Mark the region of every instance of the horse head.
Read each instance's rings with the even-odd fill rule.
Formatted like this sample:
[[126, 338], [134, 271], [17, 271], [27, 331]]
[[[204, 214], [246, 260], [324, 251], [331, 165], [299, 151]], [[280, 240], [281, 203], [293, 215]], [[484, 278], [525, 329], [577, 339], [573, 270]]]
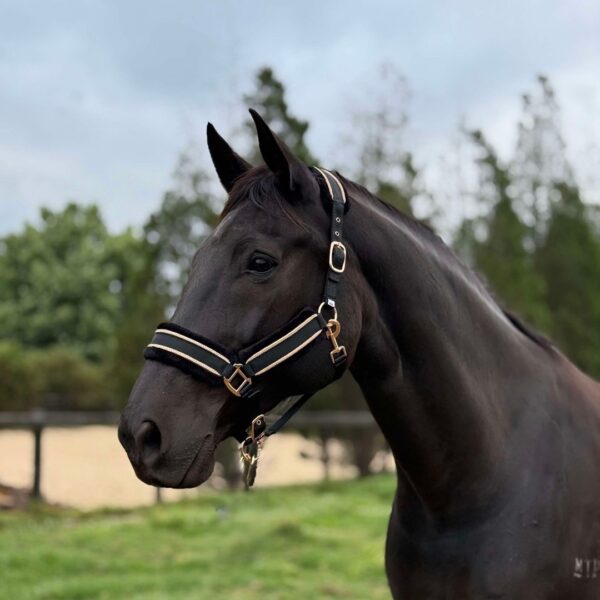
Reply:
[[324, 331], [316, 331], [307, 348], [295, 348], [289, 360], [276, 359], [259, 377], [252, 377], [252, 394], [237, 393], [249, 377], [230, 368], [238, 349], [252, 348], [259, 339], [264, 350], [289, 335], [308, 319], [323, 320], [322, 313], [328, 311], [344, 324], [341, 339], [347, 351], [346, 367], [352, 361], [361, 331], [361, 319], [358, 264], [349, 248], [343, 255], [344, 278], [340, 283], [339, 301], [318, 310], [332, 257], [330, 237], [331, 207], [325, 199], [323, 180], [288, 149], [256, 112], [251, 111], [257, 129], [259, 145], [266, 166], [253, 167], [237, 154], [209, 123], [207, 130], [208, 145], [217, 174], [228, 196], [219, 224], [197, 251], [185, 286], [170, 323], [158, 331], [175, 343], [187, 343], [190, 348], [206, 347], [210, 358], [225, 359], [226, 377], [216, 376], [207, 369], [194, 369], [194, 363], [179, 360], [181, 353], [173, 347], [166, 355], [161, 343], [154, 343], [146, 352], [146, 360], [121, 418], [119, 437], [139, 478], [148, 483], [168, 487], [194, 487], [207, 480], [214, 467], [216, 446], [230, 435], [243, 440], [243, 432], [257, 415], [270, 411], [286, 397], [320, 390], [342, 374], [331, 357], [331, 342]]

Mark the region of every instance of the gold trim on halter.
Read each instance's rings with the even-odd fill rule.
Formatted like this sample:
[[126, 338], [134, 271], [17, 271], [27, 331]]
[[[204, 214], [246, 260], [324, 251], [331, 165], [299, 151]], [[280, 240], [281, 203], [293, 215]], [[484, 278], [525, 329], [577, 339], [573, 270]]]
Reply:
[[231, 363], [229, 359], [211, 348], [197, 341], [182, 334], [166, 329], [157, 329], [155, 333], [160, 333], [176, 337], [200, 347], [216, 356], [226, 362]]
[[[211, 367], [184, 353], [175, 349], [159, 344], [151, 343], [147, 346], [163, 350], [181, 357], [194, 363], [208, 371], [220, 377], [220, 373]], [[185, 338], [186, 340], [189, 338]]]
[[[297, 326], [291, 331], [287, 334], [279, 338], [267, 346], [258, 351], [247, 359], [245, 363], [248, 363], [260, 356], [271, 349], [277, 346], [295, 334], [307, 324], [319, 316], [315, 313], [309, 317]], [[256, 373], [257, 375], [260, 373]]]
[[334, 194], [328, 178], [325, 173], [332, 177], [339, 187], [341, 191], [342, 198], [344, 203], [346, 203], [346, 198], [345, 191], [338, 178], [334, 174], [327, 170], [318, 167], [314, 167], [322, 176], [325, 182], [331, 197], [333, 200]]

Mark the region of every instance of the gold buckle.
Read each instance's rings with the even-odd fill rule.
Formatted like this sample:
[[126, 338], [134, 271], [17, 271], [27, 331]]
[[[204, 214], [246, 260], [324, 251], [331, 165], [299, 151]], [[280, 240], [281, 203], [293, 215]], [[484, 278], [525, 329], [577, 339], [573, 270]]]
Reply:
[[[242, 364], [237, 363], [232, 365], [235, 369], [230, 377], [223, 377], [224, 384], [230, 392], [239, 397], [241, 397], [242, 393], [246, 388], [252, 384], [252, 379], [245, 374], [242, 370]], [[241, 382], [236, 386], [233, 380], [237, 377], [241, 377]]]
[[345, 346], [339, 346], [334, 342], [335, 347], [334, 348], [330, 353], [330, 357], [332, 361], [333, 364], [336, 365], [336, 360], [338, 355], [341, 354], [345, 358], [347, 358], [347, 352], [345, 348]]
[[[330, 245], [329, 254], [329, 265], [332, 270], [337, 273], [343, 273], [345, 269], [347, 253], [344, 244], [338, 241], [332, 241]], [[333, 263], [333, 253], [336, 248], [342, 249], [343, 253], [343, 260], [341, 268], [336, 267]]]

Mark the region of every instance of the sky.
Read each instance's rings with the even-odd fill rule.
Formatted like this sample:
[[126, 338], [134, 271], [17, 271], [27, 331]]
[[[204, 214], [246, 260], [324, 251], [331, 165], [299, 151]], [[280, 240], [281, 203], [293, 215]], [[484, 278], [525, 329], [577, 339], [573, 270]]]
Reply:
[[454, 143], [460, 121], [483, 129], [506, 157], [513, 148], [521, 94], [533, 87], [537, 73], [549, 75], [563, 109], [564, 132], [572, 161], [585, 164], [581, 177], [591, 199], [600, 201], [600, 188], [594, 176], [600, 172], [600, 5], [596, 0], [471, 0], [402, 2], [396, 1], [306, 0], [302, 2], [175, 0], [168, 2], [97, 0], [60, 1], [0, 0], [0, 235], [20, 229], [26, 221], [34, 222], [41, 206], [60, 208], [70, 200], [98, 203], [112, 230], [141, 225], [171, 184], [178, 155], [193, 144], [207, 162], [204, 139], [206, 122], [211, 121], [225, 135], [234, 135], [246, 117], [240, 97], [251, 88], [256, 69], [269, 64], [286, 85], [291, 111], [312, 123], [307, 140], [325, 166], [338, 166], [352, 123], [353, 110], [369, 109], [371, 90], [376, 89], [380, 65], [391, 64], [405, 76], [410, 90], [410, 145], [435, 188], [444, 186], [441, 164]]

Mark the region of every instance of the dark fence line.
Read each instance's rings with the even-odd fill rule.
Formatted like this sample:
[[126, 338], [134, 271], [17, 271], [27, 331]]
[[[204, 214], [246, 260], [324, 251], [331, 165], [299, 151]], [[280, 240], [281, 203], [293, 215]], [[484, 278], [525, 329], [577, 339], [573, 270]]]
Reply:
[[[34, 410], [25, 412], [0, 412], [0, 429], [27, 429], [33, 433], [34, 441], [34, 454], [33, 477], [31, 494], [34, 499], [41, 499], [42, 465], [42, 438], [43, 430], [48, 427], [77, 427], [101, 425], [117, 426], [121, 414], [117, 411], [56, 411]], [[374, 426], [373, 416], [367, 411], [315, 411], [302, 413], [295, 416], [290, 429], [301, 430], [314, 430], [320, 432], [322, 439], [327, 439], [334, 428], [365, 428]], [[160, 503], [160, 488], [156, 488], [156, 501]]]

